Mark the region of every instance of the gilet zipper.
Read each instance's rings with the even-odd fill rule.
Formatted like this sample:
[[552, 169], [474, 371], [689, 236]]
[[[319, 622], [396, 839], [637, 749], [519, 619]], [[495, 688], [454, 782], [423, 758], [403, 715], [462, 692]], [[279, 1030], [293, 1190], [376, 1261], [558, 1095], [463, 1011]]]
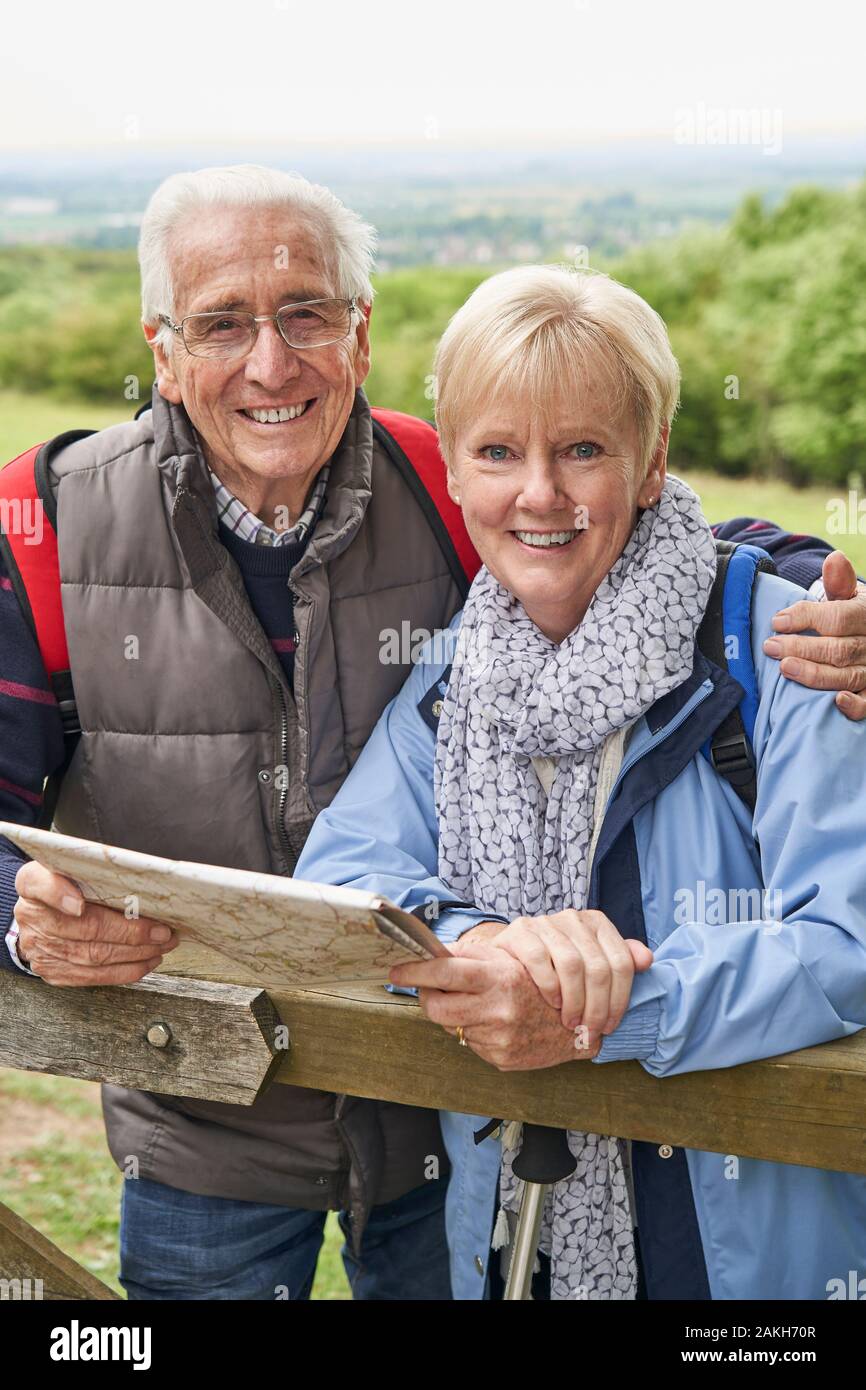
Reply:
[[292, 853], [284, 820], [288, 797], [288, 714], [285, 694], [281, 685], [277, 681], [277, 691], [279, 699], [281, 720], [280, 735], [280, 767], [285, 770], [279, 788], [275, 787], [277, 793], [276, 824], [277, 831], [284, 854], [284, 865], [283, 872], [287, 875], [291, 875], [292, 871], [290, 864]]

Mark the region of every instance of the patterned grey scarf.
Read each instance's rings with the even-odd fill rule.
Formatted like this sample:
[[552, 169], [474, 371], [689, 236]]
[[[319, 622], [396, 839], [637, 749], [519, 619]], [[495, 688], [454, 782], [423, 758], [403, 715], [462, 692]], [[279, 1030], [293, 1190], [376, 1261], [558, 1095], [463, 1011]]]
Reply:
[[[581, 624], [559, 646], [542, 635], [518, 600], [483, 567], [473, 583], [464, 609], [448, 688], [440, 718], [435, 763], [435, 787], [439, 825], [439, 876], [456, 897], [498, 916], [538, 915], [586, 907], [595, 792], [602, 747], [611, 733], [634, 720], [691, 674], [696, 636], [709, 596], [716, 568], [714, 540], [695, 493], [680, 480], [669, 476], [656, 507], [643, 511], [620, 557], [600, 584]], [[552, 1256], [552, 1298], [633, 1299], [636, 1283], [634, 1248], [621, 1144], [614, 1138], [571, 1132], [568, 1140], [579, 1162], [574, 1175], [551, 1189], [540, 1247]], [[517, 1182], [510, 1170], [514, 1152], [505, 1149], [502, 1180], [502, 1206], [513, 1209]], [[535, 754], [553, 758], [556, 771], [547, 797], [530, 761]]]

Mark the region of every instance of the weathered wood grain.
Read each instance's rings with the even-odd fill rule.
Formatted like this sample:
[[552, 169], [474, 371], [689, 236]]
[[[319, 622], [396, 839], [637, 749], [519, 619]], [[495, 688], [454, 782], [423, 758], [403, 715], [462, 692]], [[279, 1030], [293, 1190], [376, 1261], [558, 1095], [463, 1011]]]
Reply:
[[[250, 1103], [269, 1080], [406, 1103], [573, 1128], [736, 1155], [866, 1174], [866, 1031], [848, 1039], [738, 1067], [665, 1078], [652, 1077], [637, 1063], [574, 1063], [542, 1071], [500, 1073], [424, 1018], [415, 1002], [367, 981], [274, 992], [152, 975], [138, 985], [121, 989], [64, 990], [3, 971], [0, 975], [0, 1065], [100, 1079], [159, 1092]], [[169, 1047], [160, 1052], [145, 1041], [147, 1025], [165, 1020], [173, 1032]], [[280, 1051], [279, 1019], [286, 1025], [292, 1049]]]
[[[0, 1300], [115, 1300], [118, 1295], [67, 1255], [11, 1209], [0, 1203], [0, 1281]], [[17, 1336], [10, 1323], [8, 1330]]]
[[[0, 1065], [26, 1070], [73, 1076], [162, 1093], [250, 1105], [277, 1070], [282, 1056], [277, 1045], [285, 1039], [275, 1033], [280, 1021], [264, 989], [151, 976], [129, 987], [59, 988], [26, 976], [0, 970]], [[148, 1042], [148, 1029], [162, 1023], [170, 1033], [165, 1047]], [[152, 1035], [159, 1043], [167, 1034], [157, 1027]]]
[[275, 993], [271, 996], [291, 1032], [292, 1050], [282, 1059], [277, 1081], [482, 1115], [502, 1117], [788, 1163], [866, 1173], [866, 1034], [742, 1066], [664, 1078], [651, 1077], [637, 1062], [607, 1063], [576, 1062], [541, 1071], [501, 1073], [426, 1020], [415, 1002], [367, 983]]

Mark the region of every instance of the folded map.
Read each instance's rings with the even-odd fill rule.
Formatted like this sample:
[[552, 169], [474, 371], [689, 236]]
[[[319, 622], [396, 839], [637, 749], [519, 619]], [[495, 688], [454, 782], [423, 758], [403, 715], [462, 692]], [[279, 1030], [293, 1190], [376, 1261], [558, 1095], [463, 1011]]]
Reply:
[[326, 886], [264, 873], [169, 859], [0, 820], [0, 833], [39, 863], [74, 880], [87, 900], [117, 909], [130, 918], [151, 917], [176, 928], [182, 943], [164, 957], [161, 972], [270, 987], [306, 985], [325, 981], [386, 979], [389, 966], [412, 957], [446, 956], [447, 950], [424, 923], [381, 896], [346, 888]]

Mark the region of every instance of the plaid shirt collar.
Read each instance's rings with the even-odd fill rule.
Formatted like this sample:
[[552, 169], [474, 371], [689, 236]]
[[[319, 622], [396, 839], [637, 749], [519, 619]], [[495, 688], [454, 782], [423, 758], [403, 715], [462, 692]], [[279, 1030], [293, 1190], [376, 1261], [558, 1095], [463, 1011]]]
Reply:
[[300, 542], [306, 539], [312, 531], [322, 512], [326, 495], [330, 466], [329, 462], [316, 475], [303, 512], [299, 518], [289, 529], [275, 530], [269, 527], [255, 515], [224, 485], [213, 471], [208, 469], [216, 497], [219, 520], [242, 540], [261, 545], [276, 546]]

